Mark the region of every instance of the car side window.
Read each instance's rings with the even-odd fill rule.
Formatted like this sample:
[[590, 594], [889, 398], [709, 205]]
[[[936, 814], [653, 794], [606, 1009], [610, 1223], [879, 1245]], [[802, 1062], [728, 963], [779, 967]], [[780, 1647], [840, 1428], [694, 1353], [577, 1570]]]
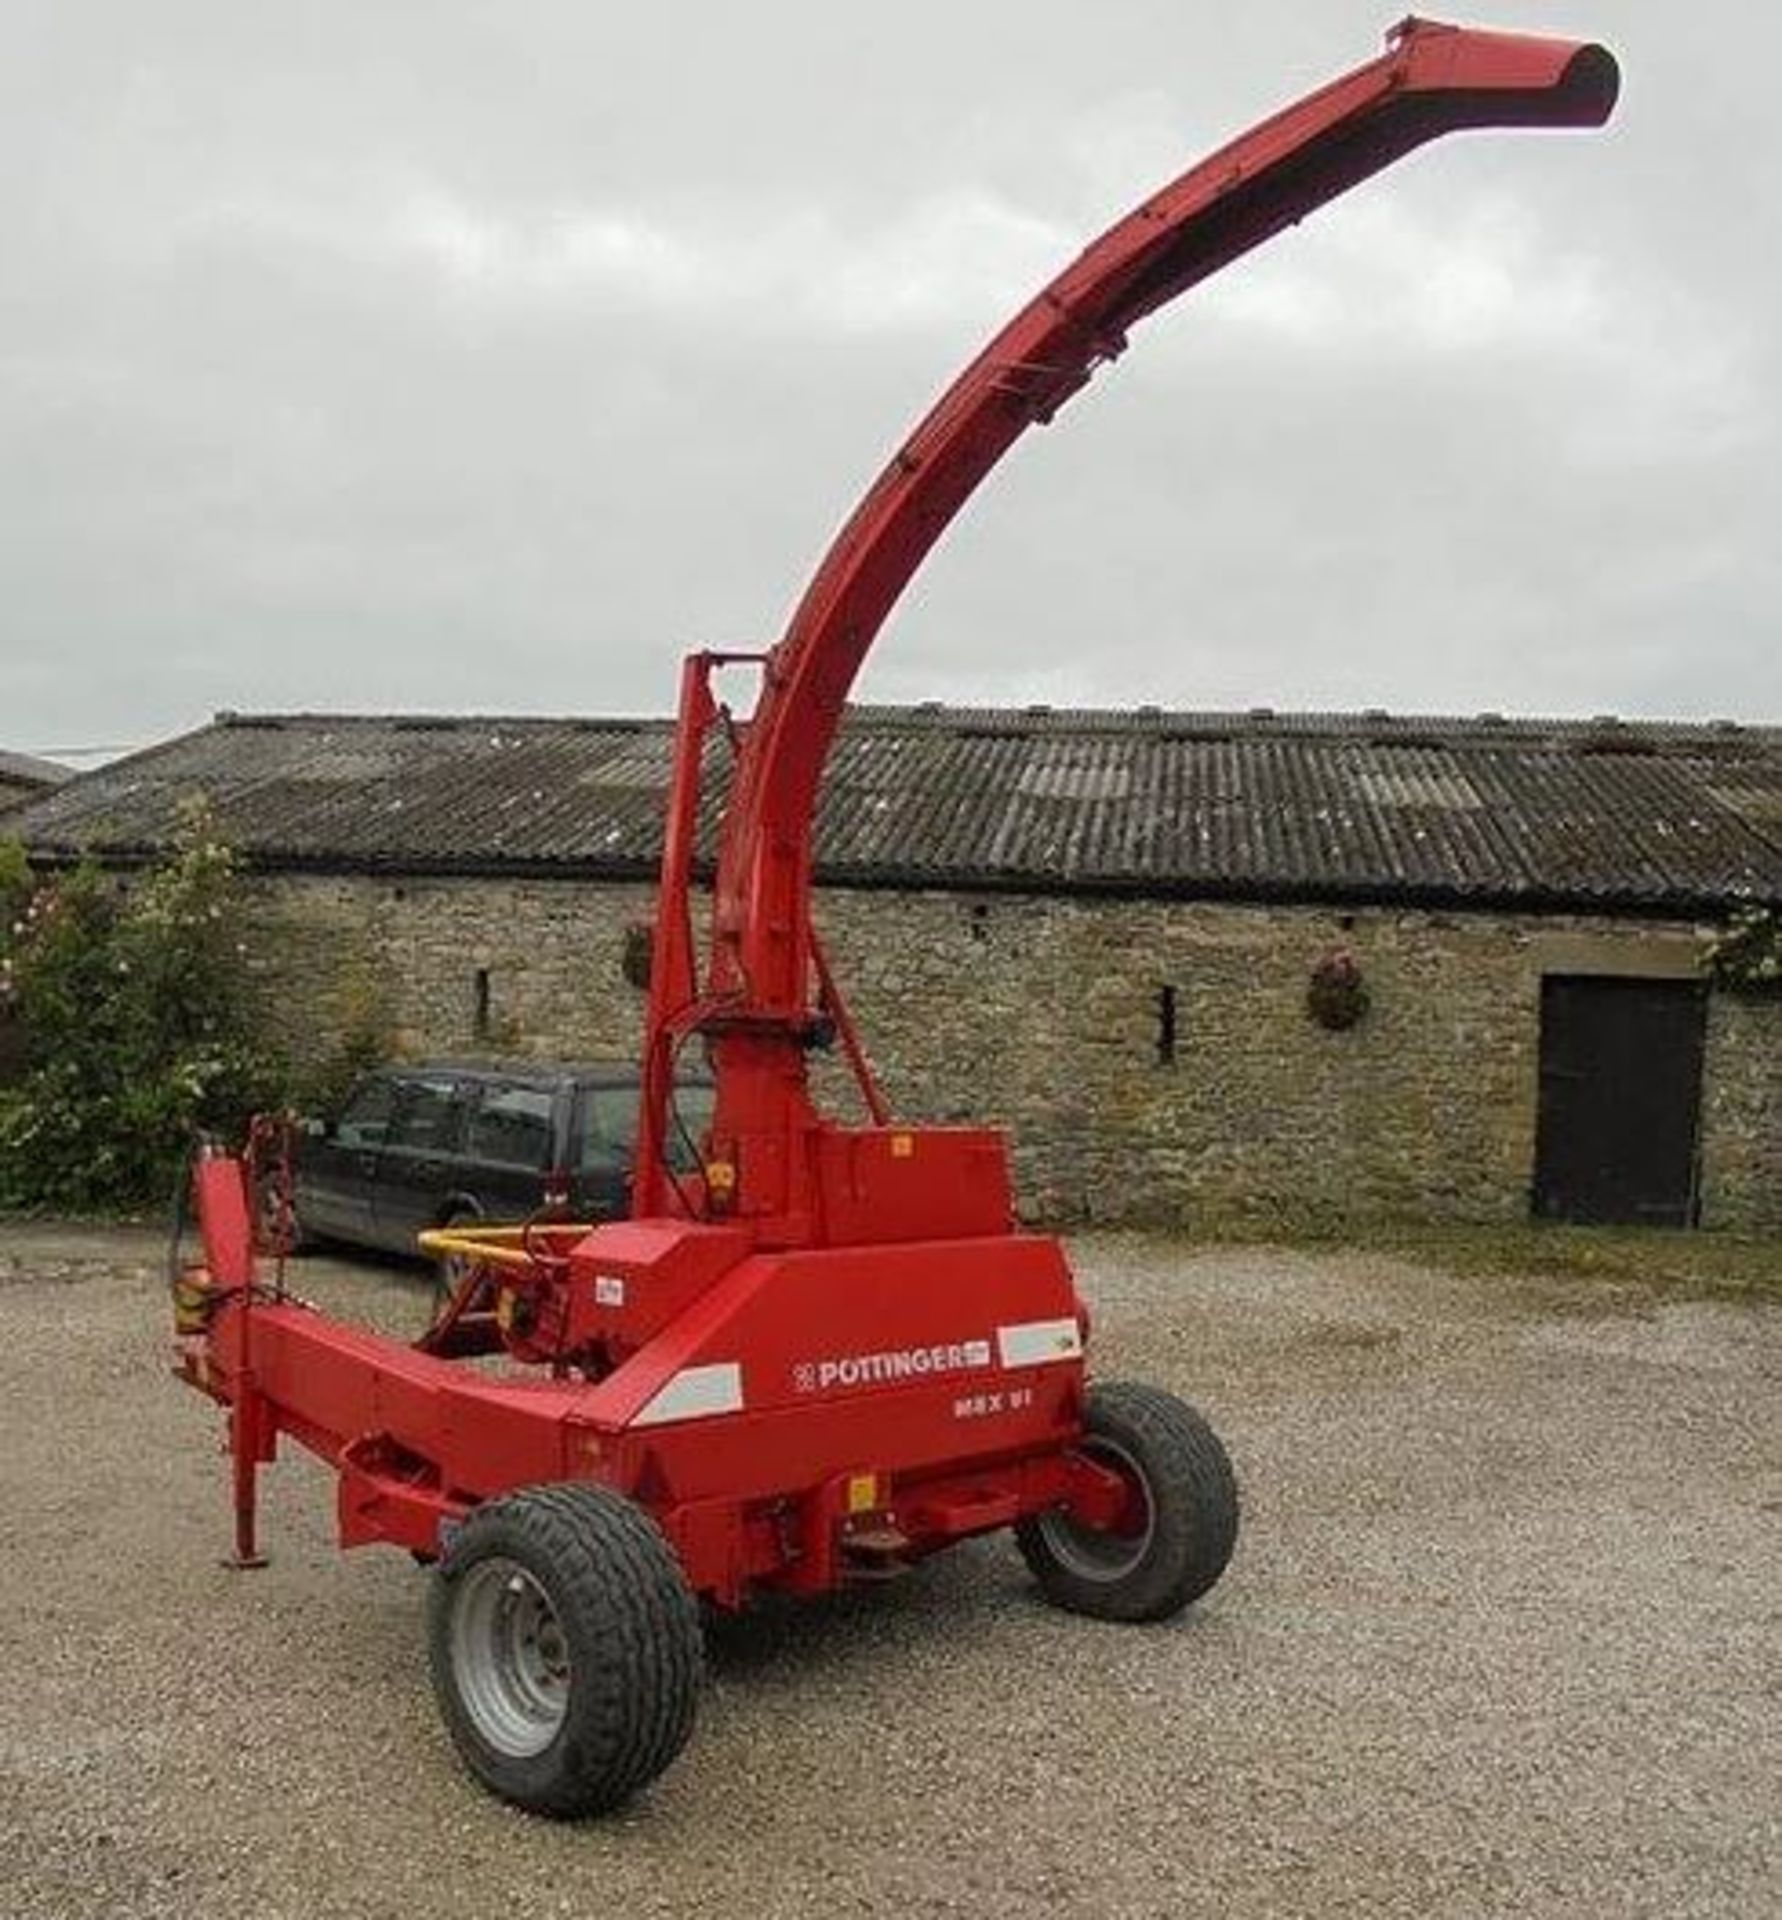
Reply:
[[438, 1153], [456, 1151], [462, 1132], [463, 1111], [454, 1081], [446, 1078], [419, 1078], [405, 1082], [389, 1136], [389, 1145], [409, 1150]]
[[486, 1086], [468, 1129], [467, 1154], [473, 1160], [535, 1171], [547, 1170], [552, 1156], [554, 1095], [548, 1088]]
[[396, 1086], [388, 1080], [374, 1080], [363, 1084], [352, 1093], [338, 1121], [335, 1132], [336, 1142], [345, 1147], [362, 1149], [379, 1147], [385, 1142], [396, 1097]]

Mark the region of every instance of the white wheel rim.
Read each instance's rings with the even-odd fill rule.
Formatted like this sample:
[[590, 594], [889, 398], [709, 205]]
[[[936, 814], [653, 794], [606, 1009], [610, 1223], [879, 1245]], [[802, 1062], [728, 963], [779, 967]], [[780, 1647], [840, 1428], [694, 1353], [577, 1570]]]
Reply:
[[450, 1637], [450, 1656], [457, 1694], [479, 1737], [506, 1758], [528, 1758], [543, 1752], [558, 1734], [566, 1716], [572, 1679], [567, 1642], [557, 1614], [541, 1584], [519, 1562], [498, 1556], [479, 1561], [457, 1577]]

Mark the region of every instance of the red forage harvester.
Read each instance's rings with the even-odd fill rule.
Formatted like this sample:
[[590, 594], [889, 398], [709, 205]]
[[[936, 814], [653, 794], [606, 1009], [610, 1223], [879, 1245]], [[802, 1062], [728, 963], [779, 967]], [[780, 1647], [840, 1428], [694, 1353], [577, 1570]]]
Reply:
[[[1237, 1487], [1223, 1446], [1192, 1408], [1154, 1386], [1089, 1383], [1086, 1316], [1060, 1242], [1016, 1225], [1004, 1138], [989, 1128], [898, 1125], [880, 1095], [811, 921], [812, 818], [819, 782], [850, 686], [889, 609], [952, 517], [1007, 450], [1122, 352], [1134, 322], [1416, 147], [1459, 128], [1601, 125], [1617, 96], [1617, 65], [1602, 48], [1411, 21], [1392, 33], [1385, 54], [1292, 105], [1144, 200], [1019, 311], [900, 447], [833, 543], [777, 646], [763, 655], [698, 654], [685, 662], [654, 933], [632, 1218], [588, 1227], [557, 1222], [421, 1236], [427, 1250], [465, 1263], [468, 1276], [426, 1336], [410, 1347], [316, 1311], [259, 1274], [251, 1159], [204, 1149], [192, 1174], [204, 1253], [176, 1285], [181, 1371], [229, 1408], [239, 1563], [255, 1562], [255, 1475], [287, 1435], [336, 1468], [340, 1543], [388, 1542], [431, 1564], [430, 1655], [439, 1701], [464, 1760], [488, 1787], [525, 1807], [563, 1816], [610, 1808], [665, 1768], [689, 1737], [703, 1663], [699, 1603], [734, 1610], [763, 1590], [810, 1595], [890, 1573], [960, 1541], [1010, 1527], [1045, 1595], [1065, 1608], [1121, 1622], [1170, 1617], [1219, 1580], [1238, 1533]], [[689, 909], [702, 773], [720, 724], [734, 745], [703, 966]], [[691, 1178], [673, 1171], [676, 1064], [695, 1042], [715, 1072], [716, 1108]], [[872, 1124], [839, 1125], [812, 1104], [809, 1052], [839, 1040]], [[733, 723], [713, 693], [719, 671], [746, 663], [759, 671], [752, 713]]]

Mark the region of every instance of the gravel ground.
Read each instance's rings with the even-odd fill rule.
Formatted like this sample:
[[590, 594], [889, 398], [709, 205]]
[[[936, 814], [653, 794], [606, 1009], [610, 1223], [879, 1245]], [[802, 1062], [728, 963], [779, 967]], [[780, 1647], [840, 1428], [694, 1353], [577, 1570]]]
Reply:
[[[1144, 1376], [1194, 1396], [1226, 1435], [1246, 1487], [1246, 1532], [1226, 1582], [1184, 1620], [1156, 1629], [1100, 1627], [1046, 1609], [1005, 1541], [972, 1545], [891, 1586], [726, 1627], [690, 1751], [623, 1817], [569, 1828], [530, 1819], [483, 1796], [455, 1765], [424, 1678], [421, 1574], [398, 1554], [334, 1552], [329, 1477], [298, 1455], [267, 1477], [270, 1572], [240, 1577], [219, 1568], [228, 1515], [216, 1410], [169, 1380], [153, 1237], [0, 1227], [0, 1913], [15, 1916], [622, 1915], [1054, 1914], [1059, 1915], [1752, 1915], [1775, 1912], [1782, 1867], [1778, 1612], [1782, 1610], [1782, 1305], [1658, 1295], [1638, 1285], [1452, 1277], [1384, 1260], [1093, 1236], [1077, 1245], [1103, 1376]], [[309, 1263], [305, 1289], [395, 1322], [419, 1312], [422, 1286], [407, 1272]]]

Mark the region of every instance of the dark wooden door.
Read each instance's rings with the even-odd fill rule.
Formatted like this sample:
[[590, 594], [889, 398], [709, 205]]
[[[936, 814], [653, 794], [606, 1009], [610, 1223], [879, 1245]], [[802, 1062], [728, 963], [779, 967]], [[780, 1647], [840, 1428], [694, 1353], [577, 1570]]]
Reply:
[[1542, 989], [1540, 1083], [1534, 1209], [1537, 1218], [1591, 1224], [1693, 1225], [1696, 1220], [1699, 1112], [1705, 1025], [1705, 994], [1696, 982], [1548, 975]]

